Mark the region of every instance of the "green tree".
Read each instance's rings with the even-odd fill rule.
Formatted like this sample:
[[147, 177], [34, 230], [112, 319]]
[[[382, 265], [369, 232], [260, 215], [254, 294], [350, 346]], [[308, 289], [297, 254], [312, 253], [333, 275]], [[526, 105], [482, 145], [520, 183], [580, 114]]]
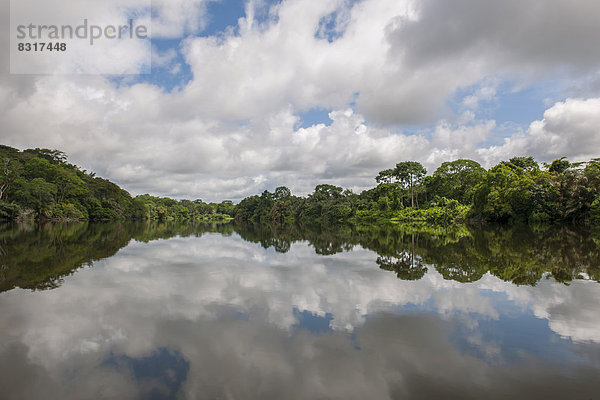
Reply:
[[377, 184], [388, 183], [386, 184], [392, 183], [395, 178], [395, 173], [394, 169], [385, 169], [387, 170], [380, 171], [376, 178], [375, 177]]
[[55, 177], [57, 173], [57, 166], [53, 164], [48, 160], [44, 158], [35, 157], [26, 163], [24, 166], [23, 176], [27, 179], [30, 180], [37, 178], [41, 178], [48, 182], [52, 182]]
[[274, 193], [273, 198], [276, 201], [283, 201], [289, 199], [291, 195], [291, 193], [290, 189], [284, 186], [282, 186], [276, 188]]
[[568, 160], [567, 161], [565, 156], [561, 158], [553, 161], [548, 167], [548, 171], [551, 173], [559, 175], [570, 169], [571, 165], [571, 164]]
[[431, 194], [457, 200], [464, 204], [471, 204], [475, 187], [482, 182], [486, 171], [480, 164], [474, 161], [465, 159], [461, 159], [455, 161], [445, 162], [435, 171], [429, 183]]
[[514, 158], [507, 162], [502, 162], [488, 171], [482, 182], [475, 190], [473, 205], [473, 212], [487, 220], [504, 221], [515, 220], [528, 221], [535, 215], [547, 215], [549, 203], [547, 195], [550, 190], [550, 181], [547, 173], [540, 171], [539, 167], [531, 157], [526, 158]]
[[334, 198], [338, 198], [342, 196], [343, 188], [328, 184], [321, 184], [316, 186], [314, 191], [312, 197], [315, 201], [327, 200]]
[[18, 183], [18, 190], [16, 194], [19, 203], [36, 211], [37, 215], [42, 215], [47, 216], [53, 207], [55, 195], [57, 191], [55, 185], [46, 181], [41, 178], [35, 178], [30, 181], [26, 181], [22, 178], [19, 178]]
[[20, 174], [21, 164], [16, 160], [8, 157], [4, 158], [5, 157], [0, 156], [0, 200], [5, 200], [6, 196], [15, 180]]
[[76, 173], [76, 172], [62, 165], [56, 169], [55, 174], [52, 180], [56, 185], [57, 189], [57, 202], [61, 202], [67, 198], [77, 198], [83, 196], [88, 193], [88, 192], [83, 181]]
[[411, 207], [414, 207], [414, 186], [419, 184], [421, 180], [427, 172], [425, 168], [420, 163], [413, 161], [406, 161], [406, 162], [397, 163], [394, 173], [398, 180], [405, 183], [409, 186], [411, 194]]
[[596, 226], [600, 226], [600, 196], [597, 196], [596, 198], [591, 205], [590, 210], [590, 221]]

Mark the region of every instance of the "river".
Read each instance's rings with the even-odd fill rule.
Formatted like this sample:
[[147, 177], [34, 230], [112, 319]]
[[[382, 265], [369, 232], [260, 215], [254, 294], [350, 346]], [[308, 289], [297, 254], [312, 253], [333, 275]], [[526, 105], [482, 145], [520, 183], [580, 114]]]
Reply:
[[274, 229], [264, 226], [105, 223], [101, 224], [0, 225], [0, 399], [414, 399], [597, 398], [600, 386], [600, 234], [569, 228], [494, 227], [474, 228], [459, 226], [448, 228], [405, 226], [326, 229]]

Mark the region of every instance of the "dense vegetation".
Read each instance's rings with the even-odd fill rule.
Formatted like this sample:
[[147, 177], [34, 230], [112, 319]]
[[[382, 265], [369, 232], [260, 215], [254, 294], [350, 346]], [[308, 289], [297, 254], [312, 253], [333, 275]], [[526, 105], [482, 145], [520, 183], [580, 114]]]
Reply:
[[57, 150], [39, 149], [29, 149], [22, 151], [6, 146], [0, 146], [0, 219], [77, 220], [120, 220], [124, 219], [141, 220], [226, 220], [233, 215], [233, 205], [231, 201], [218, 204], [208, 204], [201, 201], [175, 200], [144, 195], [133, 198], [129, 193], [113, 183], [81, 169], [67, 162], [65, 154]]
[[458, 160], [444, 163], [430, 176], [426, 176], [426, 169], [419, 163], [411, 161], [398, 163], [395, 168], [381, 171], [375, 179], [378, 184], [375, 188], [356, 194], [333, 185], [318, 185], [312, 194], [304, 198], [293, 196], [286, 187], [277, 188], [274, 193], [266, 191], [260, 196], [251, 196], [240, 202], [236, 209], [236, 219], [240, 221], [277, 224], [295, 222], [303, 224], [362, 223], [389, 221], [396, 222], [417, 221], [437, 223], [449, 223], [470, 220], [494, 222], [527, 222], [531, 223], [570, 222], [600, 224], [600, 158], [584, 163], [571, 163], [564, 158], [541, 166], [531, 157], [515, 157], [488, 170], [471, 160]]
[[364, 224], [398, 222], [454, 223], [469, 220], [493, 222], [524, 222], [535, 223], [572, 222], [600, 225], [600, 158], [584, 163], [572, 163], [563, 158], [541, 166], [531, 157], [515, 157], [486, 170], [473, 160], [458, 160], [444, 163], [429, 176], [423, 165], [414, 161], [399, 162], [394, 168], [381, 171], [375, 178], [377, 186], [358, 194], [330, 184], [320, 184], [306, 197], [294, 196], [286, 186], [243, 199], [237, 206], [230, 201], [207, 204], [200, 200], [176, 200], [143, 195], [132, 198], [129, 193], [108, 181], [66, 162], [66, 156], [58, 150], [36, 149], [20, 150], [0, 145], [0, 219], [110, 220], [126, 219], [171, 221], [176, 220], [215, 221], [234, 217], [238, 222], [265, 223], [276, 225]]

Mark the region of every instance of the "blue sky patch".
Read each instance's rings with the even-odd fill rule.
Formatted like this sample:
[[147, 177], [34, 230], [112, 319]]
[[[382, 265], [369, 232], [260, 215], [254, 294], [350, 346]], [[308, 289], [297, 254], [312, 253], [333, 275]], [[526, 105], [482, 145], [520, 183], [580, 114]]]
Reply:
[[299, 114], [300, 120], [296, 128], [306, 128], [310, 127], [314, 125], [321, 124], [329, 125], [333, 122], [329, 116], [330, 110], [314, 108], [306, 112]]
[[220, 1], [208, 3], [207, 10], [209, 21], [207, 26], [202, 36], [214, 36], [226, 31], [228, 27], [236, 28], [239, 18], [245, 17], [245, 0], [222, 0]]
[[349, 19], [349, 13], [352, 8], [360, 0], [348, 0], [340, 7], [333, 12], [323, 17], [319, 20], [318, 27], [315, 33], [315, 38], [322, 39], [326, 39], [330, 44], [344, 35]]

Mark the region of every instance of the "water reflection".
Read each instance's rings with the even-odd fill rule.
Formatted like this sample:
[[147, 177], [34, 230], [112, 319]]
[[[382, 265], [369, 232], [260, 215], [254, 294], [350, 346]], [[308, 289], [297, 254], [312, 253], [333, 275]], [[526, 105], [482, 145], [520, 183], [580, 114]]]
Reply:
[[[191, 398], [352, 398], [593, 398], [600, 388], [597, 378], [600, 368], [600, 285], [587, 279], [573, 279], [594, 272], [593, 239], [570, 232], [521, 232], [497, 229], [430, 232], [407, 227], [393, 231], [275, 232], [258, 227], [147, 225], [76, 225], [20, 228], [2, 231], [3, 271], [21, 280], [6, 283], [6, 289], [28, 283], [27, 290], [13, 289], [0, 294], [0, 383], [3, 398]], [[53, 236], [61, 236], [62, 253], [70, 263], [57, 261], [44, 271], [44, 260], [53, 260], [46, 249], [40, 256], [10, 253], [51, 246]], [[41, 284], [62, 274], [62, 284], [52, 290], [30, 291], [49, 286]], [[533, 285], [514, 285], [514, 278], [532, 276]], [[35, 275], [25, 273], [31, 260], [40, 260]], [[545, 246], [535, 250], [522, 245], [523, 239]], [[515, 267], [503, 275], [500, 264]], [[78, 242], [97, 249], [75, 249]], [[569, 286], [552, 278], [566, 276]], [[530, 260], [526, 267], [517, 266], [517, 260]], [[93, 268], [73, 270], [93, 261]], [[501, 253], [502, 242], [514, 246]], [[566, 246], [580, 244], [579, 250]]]
[[77, 223], [75, 224], [47, 224], [43, 225], [31, 224], [0, 225], [0, 291], [5, 291], [17, 287], [33, 289], [50, 289], [58, 287], [61, 283], [63, 277], [72, 273], [80, 267], [88, 265], [94, 261], [114, 255], [118, 250], [128, 244], [133, 234], [133, 225], [113, 224], [97, 224]]
[[477, 229], [459, 225], [449, 228], [435, 228], [419, 226], [373, 227], [360, 229], [345, 227], [334, 229], [301, 229], [297, 227], [273, 228], [266, 225], [221, 225], [161, 223], [121, 223], [99, 224], [74, 223], [70, 224], [21, 225], [0, 225], [0, 292], [17, 287], [33, 289], [50, 289], [59, 286], [63, 277], [96, 260], [112, 256], [132, 239], [143, 242], [176, 237], [200, 237], [208, 232], [231, 236], [234, 232], [246, 241], [259, 244], [264, 248], [271, 248], [280, 253], [287, 253], [294, 242], [307, 242], [318, 255], [330, 255], [351, 250], [357, 246], [372, 250], [378, 254], [375, 263], [382, 269], [394, 272], [399, 279], [418, 280], [424, 276], [429, 266], [434, 268], [446, 279], [462, 282], [476, 282], [488, 272], [506, 281], [521, 285], [534, 285], [545, 276], [566, 283], [576, 279], [591, 279], [600, 282], [600, 234], [566, 227], [533, 229], [526, 226], [508, 228], [496, 226]]

